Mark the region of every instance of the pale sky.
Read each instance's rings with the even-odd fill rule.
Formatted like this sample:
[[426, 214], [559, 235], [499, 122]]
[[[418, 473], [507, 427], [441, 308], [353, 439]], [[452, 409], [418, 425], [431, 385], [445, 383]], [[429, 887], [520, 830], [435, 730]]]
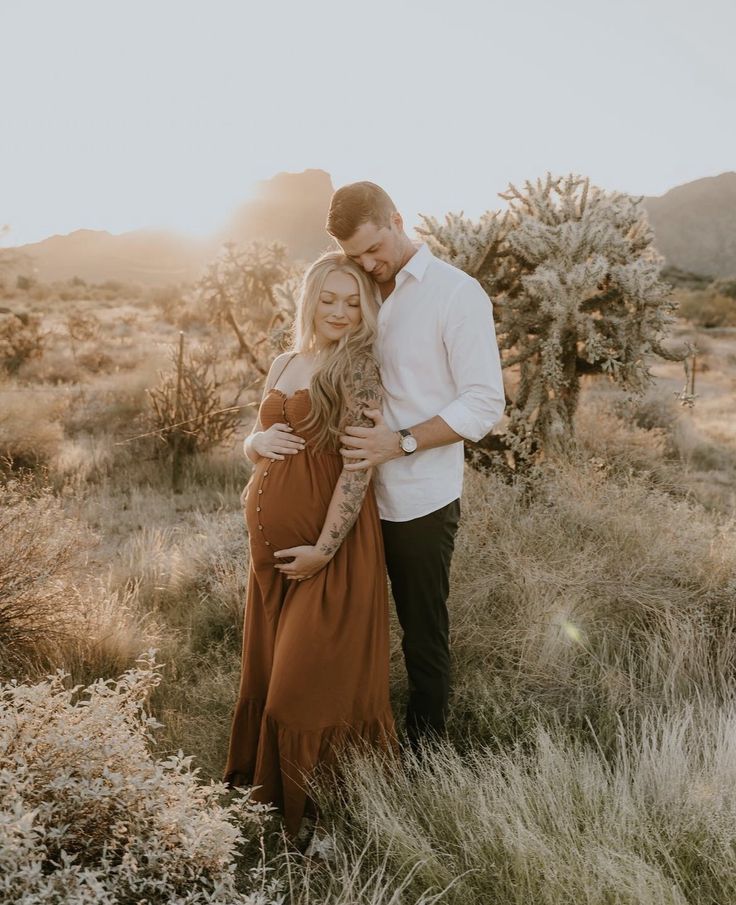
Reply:
[[496, 195], [510, 183], [554, 173], [579, 172], [605, 188], [655, 196], [683, 182], [736, 169], [736, 0], [364, 0], [50, 0], [0, 0], [0, 224], [12, 228], [0, 241], [10, 246], [81, 228], [124, 230], [165, 227], [200, 236], [217, 230], [259, 181], [283, 170], [327, 169], [336, 187], [361, 178], [382, 183], [412, 225], [420, 212], [438, 215], [461, 210], [472, 216], [504, 204]]

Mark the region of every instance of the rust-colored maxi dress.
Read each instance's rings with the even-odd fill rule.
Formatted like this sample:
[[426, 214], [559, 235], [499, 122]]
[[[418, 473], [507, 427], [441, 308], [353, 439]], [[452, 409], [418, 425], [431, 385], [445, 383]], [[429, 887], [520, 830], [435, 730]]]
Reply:
[[310, 435], [298, 426], [311, 410], [308, 390], [300, 390], [290, 396], [271, 388], [260, 406], [260, 421], [264, 429], [277, 422], [287, 422], [307, 441], [305, 450], [281, 460], [260, 459], [246, 489], [245, 514], [249, 534], [250, 570], [245, 612], [241, 683], [232, 725], [225, 781], [234, 785], [259, 785], [253, 796], [257, 801], [274, 803], [284, 815], [287, 832], [295, 836], [309, 802], [304, 782], [318, 764], [331, 765], [345, 744], [365, 742], [389, 750], [395, 749], [395, 728], [389, 701], [389, 618], [382, 535], [372, 484], [355, 524], [328, 565], [307, 581], [290, 581], [274, 568], [274, 551], [316, 543], [325, 521], [327, 510], [344, 462], [338, 453], [312, 451]]

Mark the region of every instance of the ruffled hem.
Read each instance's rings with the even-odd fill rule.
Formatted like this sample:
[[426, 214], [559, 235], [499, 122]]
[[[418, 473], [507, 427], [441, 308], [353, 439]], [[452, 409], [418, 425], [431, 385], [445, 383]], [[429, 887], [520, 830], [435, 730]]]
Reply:
[[[231, 786], [256, 785], [252, 798], [256, 801], [275, 805], [283, 815], [286, 832], [293, 837], [297, 835], [303, 817], [315, 808], [308, 794], [308, 783], [318, 769], [338, 773], [340, 756], [347, 750], [364, 747], [394, 755], [399, 751], [392, 711], [389, 705], [372, 719], [311, 730], [298, 729], [282, 725], [269, 714], [263, 712], [264, 703], [256, 701], [241, 701], [236, 712], [229, 759], [223, 780]], [[240, 739], [235, 752], [233, 744], [235, 738]]]

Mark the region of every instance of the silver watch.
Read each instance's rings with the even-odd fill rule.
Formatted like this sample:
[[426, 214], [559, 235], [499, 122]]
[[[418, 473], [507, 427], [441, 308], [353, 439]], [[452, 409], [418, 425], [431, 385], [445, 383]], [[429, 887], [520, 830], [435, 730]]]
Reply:
[[399, 444], [402, 451], [405, 455], [409, 455], [413, 453], [417, 450], [418, 442], [409, 429], [400, 429], [398, 432], [400, 436]]

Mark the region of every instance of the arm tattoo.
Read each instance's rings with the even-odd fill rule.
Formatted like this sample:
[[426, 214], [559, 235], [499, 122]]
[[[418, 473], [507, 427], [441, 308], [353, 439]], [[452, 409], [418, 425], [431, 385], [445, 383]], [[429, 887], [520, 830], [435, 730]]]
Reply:
[[[329, 539], [319, 545], [319, 552], [331, 557], [342, 543], [357, 519], [370, 482], [370, 470], [355, 472], [343, 471], [334, 492], [332, 503], [339, 501], [339, 507], [335, 518], [331, 518], [325, 528], [329, 533]], [[362, 413], [365, 408], [381, 408], [383, 394], [378, 369], [374, 361], [370, 359], [365, 359], [355, 367], [352, 376], [352, 389], [349, 397], [346, 401], [343, 425], [373, 427], [373, 422]]]
[[361, 472], [343, 473], [337, 489], [341, 496], [339, 507], [339, 521], [333, 522], [329, 527], [330, 539], [320, 545], [319, 552], [328, 556], [332, 556], [342, 543], [357, 519], [370, 481], [370, 474], [366, 471]]

